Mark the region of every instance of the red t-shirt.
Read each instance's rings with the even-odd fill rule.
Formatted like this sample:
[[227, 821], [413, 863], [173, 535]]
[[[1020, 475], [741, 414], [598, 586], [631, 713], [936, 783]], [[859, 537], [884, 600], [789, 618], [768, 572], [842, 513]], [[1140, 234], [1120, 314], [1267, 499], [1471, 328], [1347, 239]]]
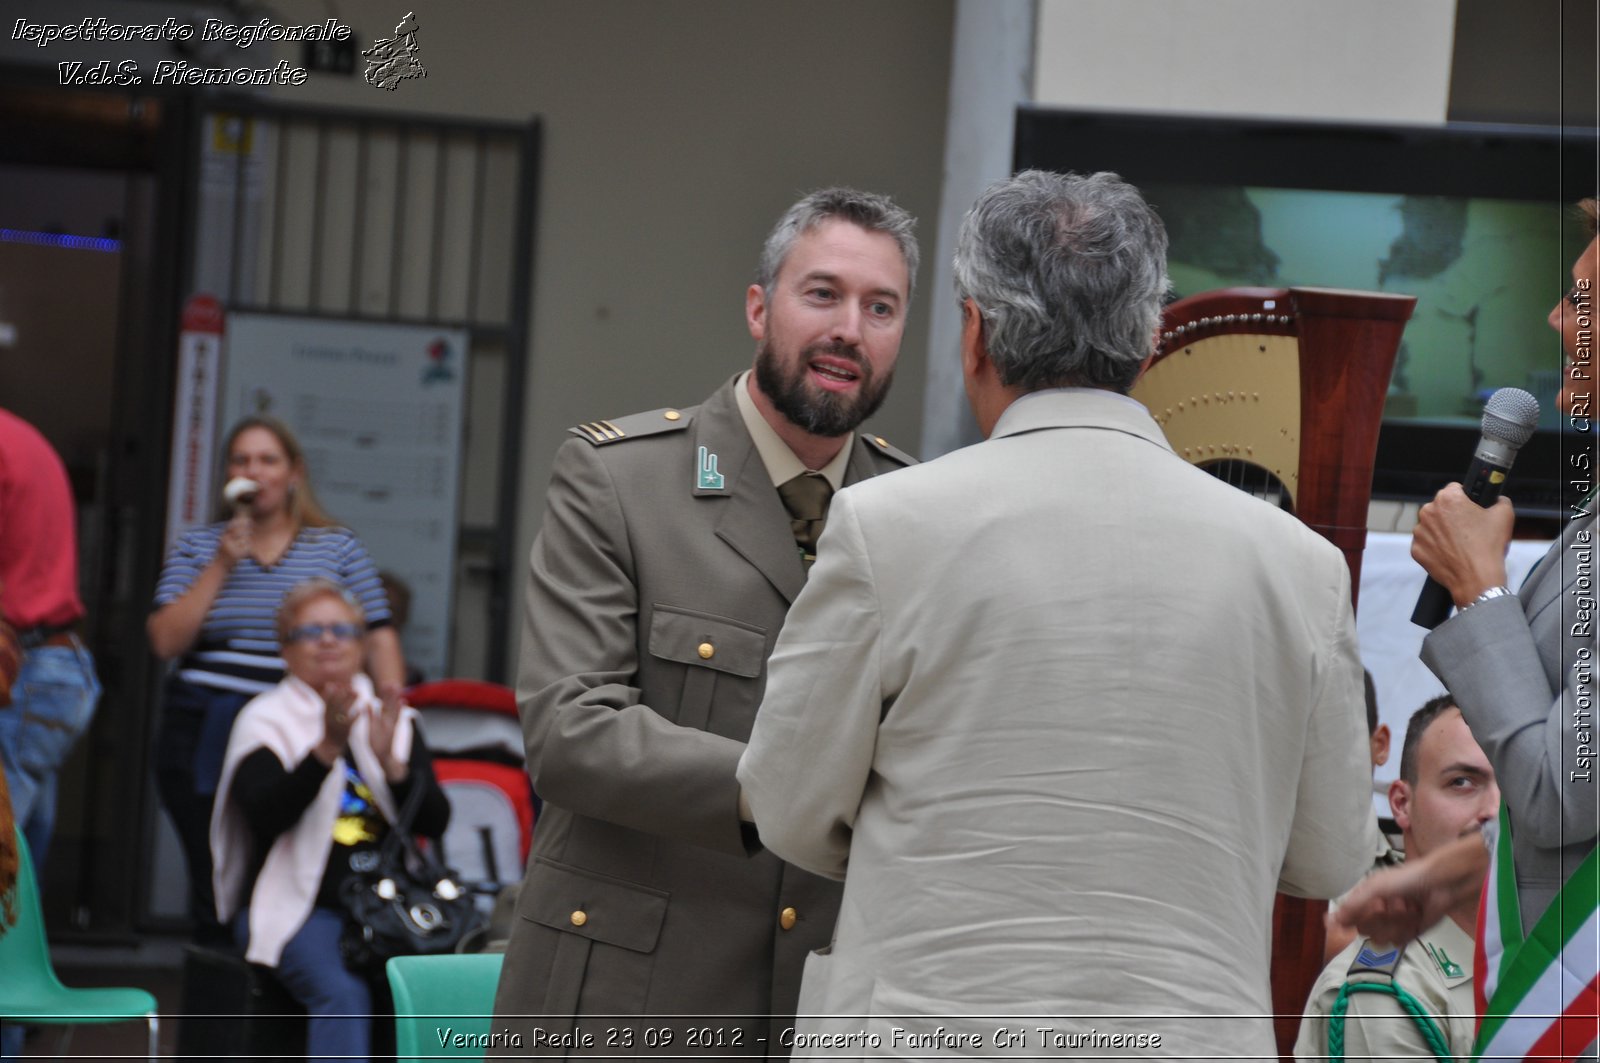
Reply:
[[77, 587], [76, 511], [64, 463], [45, 439], [31, 424], [0, 408], [0, 615], [20, 631], [39, 626], [61, 627], [72, 623], [85, 615]]

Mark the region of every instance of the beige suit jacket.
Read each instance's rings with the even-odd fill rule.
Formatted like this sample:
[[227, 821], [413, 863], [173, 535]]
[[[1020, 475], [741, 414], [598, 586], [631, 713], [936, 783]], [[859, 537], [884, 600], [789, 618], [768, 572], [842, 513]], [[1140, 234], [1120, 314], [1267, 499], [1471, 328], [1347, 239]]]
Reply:
[[1058, 1030], [1159, 1036], [1132, 1055], [1271, 1055], [1270, 1020], [1215, 1017], [1269, 1013], [1268, 940], [1274, 889], [1323, 898], [1349, 888], [1369, 866], [1375, 842], [1360, 678], [1347, 568], [1338, 551], [1288, 515], [1197, 470], [1173, 454], [1143, 406], [1109, 392], [1073, 389], [1028, 395], [1006, 411], [989, 441], [837, 495], [809, 582], [793, 607], [773, 655], [765, 699], [739, 770], [763, 843], [790, 862], [846, 881], [834, 946], [807, 963], [801, 1014], [855, 1017], [801, 1020], [800, 1034], [877, 1032], [878, 1042], [842, 1055], [894, 1054], [894, 1026], [961, 1029], [994, 1050], [995, 1015], [1037, 1016]]
[[[735, 769], [764, 687], [767, 655], [805, 574], [787, 515], [726, 384], [698, 408], [653, 411], [576, 428], [555, 462], [544, 525], [533, 547], [517, 691], [533, 782], [545, 801], [499, 984], [494, 1029], [519, 1035], [508, 1055], [562, 1056], [574, 1049], [604, 1054], [784, 1055], [779, 1036], [793, 1014], [805, 954], [830, 939], [839, 887], [750, 848], [750, 830], [739, 821]], [[898, 468], [911, 460], [872, 436], [853, 440], [846, 483]]]

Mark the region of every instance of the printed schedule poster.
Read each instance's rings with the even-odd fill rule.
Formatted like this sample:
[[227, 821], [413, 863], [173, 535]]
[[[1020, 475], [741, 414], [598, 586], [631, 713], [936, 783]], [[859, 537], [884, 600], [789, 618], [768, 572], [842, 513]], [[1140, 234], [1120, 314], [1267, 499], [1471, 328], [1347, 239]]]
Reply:
[[402, 634], [407, 661], [431, 679], [446, 677], [453, 599], [467, 332], [419, 325], [373, 323], [235, 313], [227, 317], [224, 427], [249, 414], [264, 413], [286, 422], [302, 442], [315, 494], [333, 520], [358, 534], [378, 568], [403, 578], [412, 592], [409, 620]]

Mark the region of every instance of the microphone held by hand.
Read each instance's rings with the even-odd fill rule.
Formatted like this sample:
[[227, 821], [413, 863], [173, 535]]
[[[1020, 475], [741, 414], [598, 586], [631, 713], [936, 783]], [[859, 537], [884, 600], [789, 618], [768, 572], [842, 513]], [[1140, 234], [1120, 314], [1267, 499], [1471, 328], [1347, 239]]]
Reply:
[[260, 484], [253, 480], [245, 477], [234, 477], [225, 485], [223, 493], [224, 499], [237, 511], [251, 504], [261, 489]]
[[[1495, 391], [1486, 403], [1482, 419], [1482, 434], [1462, 484], [1467, 497], [1484, 509], [1493, 506], [1500, 496], [1503, 484], [1519, 450], [1531, 437], [1537, 425], [1539, 410], [1538, 402], [1531, 394], [1520, 389], [1507, 387]], [[1449, 590], [1430, 576], [1424, 585], [1411, 618], [1413, 623], [1431, 630], [1447, 619], [1453, 603]]]

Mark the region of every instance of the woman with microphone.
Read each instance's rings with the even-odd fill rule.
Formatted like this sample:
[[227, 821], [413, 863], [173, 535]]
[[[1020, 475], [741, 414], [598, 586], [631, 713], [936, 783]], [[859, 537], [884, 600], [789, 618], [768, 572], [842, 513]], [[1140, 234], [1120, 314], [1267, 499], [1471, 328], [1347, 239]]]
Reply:
[[224, 519], [182, 534], [171, 548], [159, 581], [147, 630], [153, 652], [164, 661], [177, 661], [167, 680], [156, 758], [158, 792], [181, 840], [188, 867], [191, 912], [198, 942], [217, 943], [230, 939], [216, 919], [208, 829], [224, 753], [234, 717], [248, 700], [276, 685], [285, 676], [274, 620], [286, 591], [307, 579], [324, 578], [346, 589], [367, 615], [366, 667], [381, 695], [397, 694], [403, 682], [404, 660], [376, 568], [356, 535], [330, 521], [312, 494], [301, 447], [288, 427], [272, 417], [250, 415], [231, 428], [223, 452], [229, 480]]

